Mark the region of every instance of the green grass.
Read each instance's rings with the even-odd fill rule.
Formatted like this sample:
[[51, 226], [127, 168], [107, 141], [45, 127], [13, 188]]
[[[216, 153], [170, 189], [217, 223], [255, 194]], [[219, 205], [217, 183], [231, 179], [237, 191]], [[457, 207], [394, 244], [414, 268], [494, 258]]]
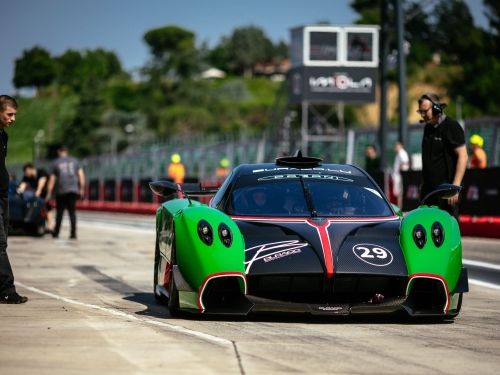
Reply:
[[74, 96], [42, 96], [30, 99], [22, 98], [18, 101], [18, 113], [16, 122], [7, 130], [9, 137], [9, 141], [7, 161], [8, 164], [18, 164], [33, 161], [34, 151], [34, 139], [38, 132], [43, 131], [44, 135], [40, 145], [42, 152], [46, 144], [54, 142], [57, 138], [61, 125], [71, 120], [74, 114], [76, 105], [78, 99]]

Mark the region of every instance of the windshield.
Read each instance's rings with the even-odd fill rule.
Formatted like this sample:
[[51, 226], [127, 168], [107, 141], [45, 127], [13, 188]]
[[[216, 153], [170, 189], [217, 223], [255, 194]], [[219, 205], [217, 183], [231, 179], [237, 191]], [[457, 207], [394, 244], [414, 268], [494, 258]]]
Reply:
[[332, 175], [292, 174], [287, 175], [261, 176], [257, 178], [253, 176], [244, 176], [239, 178], [232, 191], [227, 208], [228, 213], [234, 215], [279, 216], [343, 217], [364, 216], [387, 216], [392, 214], [391, 209], [378, 191], [367, 178], [357, 176], [341, 177]]

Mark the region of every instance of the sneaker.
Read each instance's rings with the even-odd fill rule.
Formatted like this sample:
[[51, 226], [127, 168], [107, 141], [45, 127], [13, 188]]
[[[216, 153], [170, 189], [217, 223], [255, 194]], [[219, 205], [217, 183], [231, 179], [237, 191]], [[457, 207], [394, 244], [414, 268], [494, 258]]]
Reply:
[[12, 293], [0, 296], [0, 303], [5, 304], [19, 304], [27, 302], [28, 298], [24, 296], [22, 296], [15, 292]]

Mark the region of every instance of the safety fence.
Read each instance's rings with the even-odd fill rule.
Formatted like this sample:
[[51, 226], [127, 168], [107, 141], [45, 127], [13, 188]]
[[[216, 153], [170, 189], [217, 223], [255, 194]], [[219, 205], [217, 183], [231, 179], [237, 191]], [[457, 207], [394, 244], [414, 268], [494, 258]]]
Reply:
[[[99, 179], [102, 184], [105, 180], [114, 179], [118, 180], [133, 179], [135, 183], [143, 179], [159, 179], [165, 176], [172, 153], [180, 154], [188, 176], [193, 179], [202, 180], [214, 180], [216, 170], [221, 159], [228, 159], [230, 166], [248, 163], [272, 162], [284, 152], [292, 153], [301, 146], [301, 138], [299, 132], [290, 132], [286, 150], [283, 149], [281, 139], [266, 132], [261, 136], [238, 135], [234, 136], [195, 138], [177, 138], [138, 146], [118, 155], [103, 155], [87, 158], [82, 161], [87, 176], [91, 179]], [[369, 143], [378, 146], [378, 132], [373, 129], [367, 130], [350, 130], [344, 135], [338, 135], [332, 140], [321, 142], [310, 142], [307, 154], [324, 159], [328, 163], [347, 163], [357, 165], [364, 168], [365, 160], [364, 150]], [[464, 121], [467, 142], [471, 134], [480, 134], [485, 142], [484, 148], [488, 156], [488, 166], [500, 166], [500, 118], [485, 118]], [[420, 153], [423, 128], [422, 124], [409, 125], [406, 149], [412, 157], [412, 168], [419, 170], [421, 163]], [[386, 151], [387, 168], [391, 167], [395, 154], [393, 147], [397, 139], [397, 130], [393, 128], [388, 131]]]
[[[464, 235], [473, 235], [500, 238], [500, 183], [497, 177], [500, 173], [500, 167], [490, 167], [492, 168], [468, 170], [464, 178], [463, 185], [459, 206], [461, 230]], [[153, 214], [163, 201], [161, 197], [154, 195], [149, 187], [149, 183], [154, 178], [143, 178], [136, 180], [129, 178], [123, 179], [106, 179], [102, 181], [98, 179], [89, 179], [86, 188], [86, 199], [78, 203], [80, 209], [104, 211], [149, 214]], [[402, 208], [404, 212], [410, 211], [418, 206], [420, 201], [419, 189], [421, 181], [421, 171], [402, 172], [403, 185]], [[390, 173], [386, 172], [381, 172], [373, 176], [389, 198], [391, 195]], [[205, 187], [215, 187], [220, 186], [220, 182], [207, 179], [200, 182]], [[195, 179], [190, 179], [185, 182], [199, 182]]]

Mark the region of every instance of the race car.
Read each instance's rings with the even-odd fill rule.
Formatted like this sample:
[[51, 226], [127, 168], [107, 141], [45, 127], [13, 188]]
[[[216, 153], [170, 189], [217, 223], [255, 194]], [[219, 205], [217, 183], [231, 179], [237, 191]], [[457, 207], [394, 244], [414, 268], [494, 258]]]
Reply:
[[[366, 172], [354, 165], [324, 164], [321, 159], [303, 156], [299, 152], [292, 156], [279, 158], [273, 163], [239, 165], [233, 170], [218, 190], [203, 187], [198, 184], [177, 184], [167, 181], [150, 182], [151, 189], [166, 200], [156, 211], [156, 242], [154, 268], [154, 293], [157, 300], [167, 302], [172, 315], [182, 312], [244, 315], [260, 312], [289, 312], [319, 315], [386, 314], [405, 312], [411, 316], [453, 318], [460, 313], [463, 293], [468, 291], [467, 271], [462, 264], [462, 249], [460, 231], [456, 219], [437, 207], [426, 205], [425, 201], [437, 196], [445, 198], [458, 193], [460, 186], [443, 185], [425, 199], [420, 207], [404, 215], [400, 209], [390, 203], [378, 186]], [[214, 195], [207, 206], [195, 198], [202, 195]]]

